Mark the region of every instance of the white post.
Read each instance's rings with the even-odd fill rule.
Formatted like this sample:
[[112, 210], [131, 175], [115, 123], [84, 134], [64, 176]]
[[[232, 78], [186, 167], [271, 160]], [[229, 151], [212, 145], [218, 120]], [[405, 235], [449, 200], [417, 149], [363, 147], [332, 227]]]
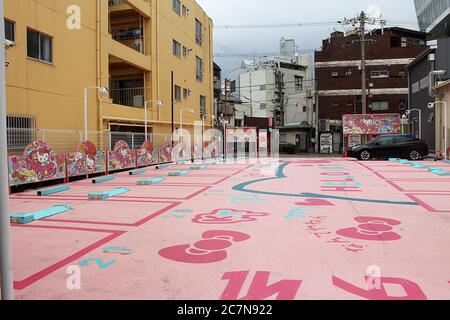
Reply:
[[448, 125], [447, 108], [447, 103], [448, 102], [444, 101], [442, 102], [445, 108], [444, 117], [445, 117], [444, 128], [444, 160], [447, 160], [447, 156], [448, 140], [448, 131], [447, 127]]
[[182, 141], [183, 139], [183, 118], [182, 120], [183, 109], [181, 109], [180, 112], [180, 135]]
[[7, 144], [6, 111], [5, 66], [5, 51], [4, 44], [5, 40], [4, 19], [4, 5], [3, 0], [0, 0], [0, 270], [1, 296], [2, 300], [14, 300], [12, 260], [11, 245], [11, 232], [9, 210], [9, 190]]
[[145, 136], [144, 141], [147, 141], [148, 129], [148, 112], [147, 108], [148, 104], [148, 101], [146, 101], [145, 104], [144, 109], [145, 107]]
[[88, 141], [88, 98], [87, 96], [88, 92], [88, 88], [85, 88], [84, 91], [84, 109], [85, 125], [84, 123], [85, 129], [85, 141]]
[[419, 109], [418, 108], [419, 112], [419, 139], [422, 139], [422, 111]]

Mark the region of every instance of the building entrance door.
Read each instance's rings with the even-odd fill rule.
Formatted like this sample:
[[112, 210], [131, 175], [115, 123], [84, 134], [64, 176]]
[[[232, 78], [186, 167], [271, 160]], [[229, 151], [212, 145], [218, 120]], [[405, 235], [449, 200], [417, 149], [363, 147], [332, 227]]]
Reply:
[[304, 153], [308, 152], [308, 134], [304, 133], [305, 134], [297, 134], [296, 137], [296, 153]]

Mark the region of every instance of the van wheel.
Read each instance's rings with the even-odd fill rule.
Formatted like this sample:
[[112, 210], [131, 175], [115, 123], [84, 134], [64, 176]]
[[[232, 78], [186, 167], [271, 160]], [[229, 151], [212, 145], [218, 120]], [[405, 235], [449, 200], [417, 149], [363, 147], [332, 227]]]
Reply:
[[371, 155], [369, 151], [365, 150], [366, 151], [363, 151], [359, 154], [358, 159], [363, 161], [367, 161], [371, 159]]
[[415, 160], [413, 161], [420, 160], [422, 158], [419, 152], [415, 150], [414, 150], [410, 152], [409, 157], [410, 160]]

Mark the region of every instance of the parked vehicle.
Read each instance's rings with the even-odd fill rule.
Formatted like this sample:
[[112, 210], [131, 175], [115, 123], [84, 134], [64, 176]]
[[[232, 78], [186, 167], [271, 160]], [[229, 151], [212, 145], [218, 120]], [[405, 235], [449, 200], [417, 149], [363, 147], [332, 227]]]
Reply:
[[353, 147], [348, 152], [349, 157], [357, 158], [360, 160], [367, 161], [373, 159], [384, 159], [396, 157], [399, 158], [406, 158], [412, 160], [420, 160], [427, 156], [429, 152], [427, 144], [422, 140], [418, 139], [411, 135], [398, 135], [382, 135], [366, 144]]

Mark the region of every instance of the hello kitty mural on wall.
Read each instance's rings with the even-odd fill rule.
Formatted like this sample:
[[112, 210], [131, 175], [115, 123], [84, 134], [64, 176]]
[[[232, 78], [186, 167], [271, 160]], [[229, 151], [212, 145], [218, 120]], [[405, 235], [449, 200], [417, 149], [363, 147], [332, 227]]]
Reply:
[[64, 154], [53, 154], [52, 150], [45, 142], [35, 141], [26, 148], [23, 156], [14, 156], [9, 158], [10, 185], [17, 185], [38, 182], [53, 179], [65, 178], [65, 158]]

